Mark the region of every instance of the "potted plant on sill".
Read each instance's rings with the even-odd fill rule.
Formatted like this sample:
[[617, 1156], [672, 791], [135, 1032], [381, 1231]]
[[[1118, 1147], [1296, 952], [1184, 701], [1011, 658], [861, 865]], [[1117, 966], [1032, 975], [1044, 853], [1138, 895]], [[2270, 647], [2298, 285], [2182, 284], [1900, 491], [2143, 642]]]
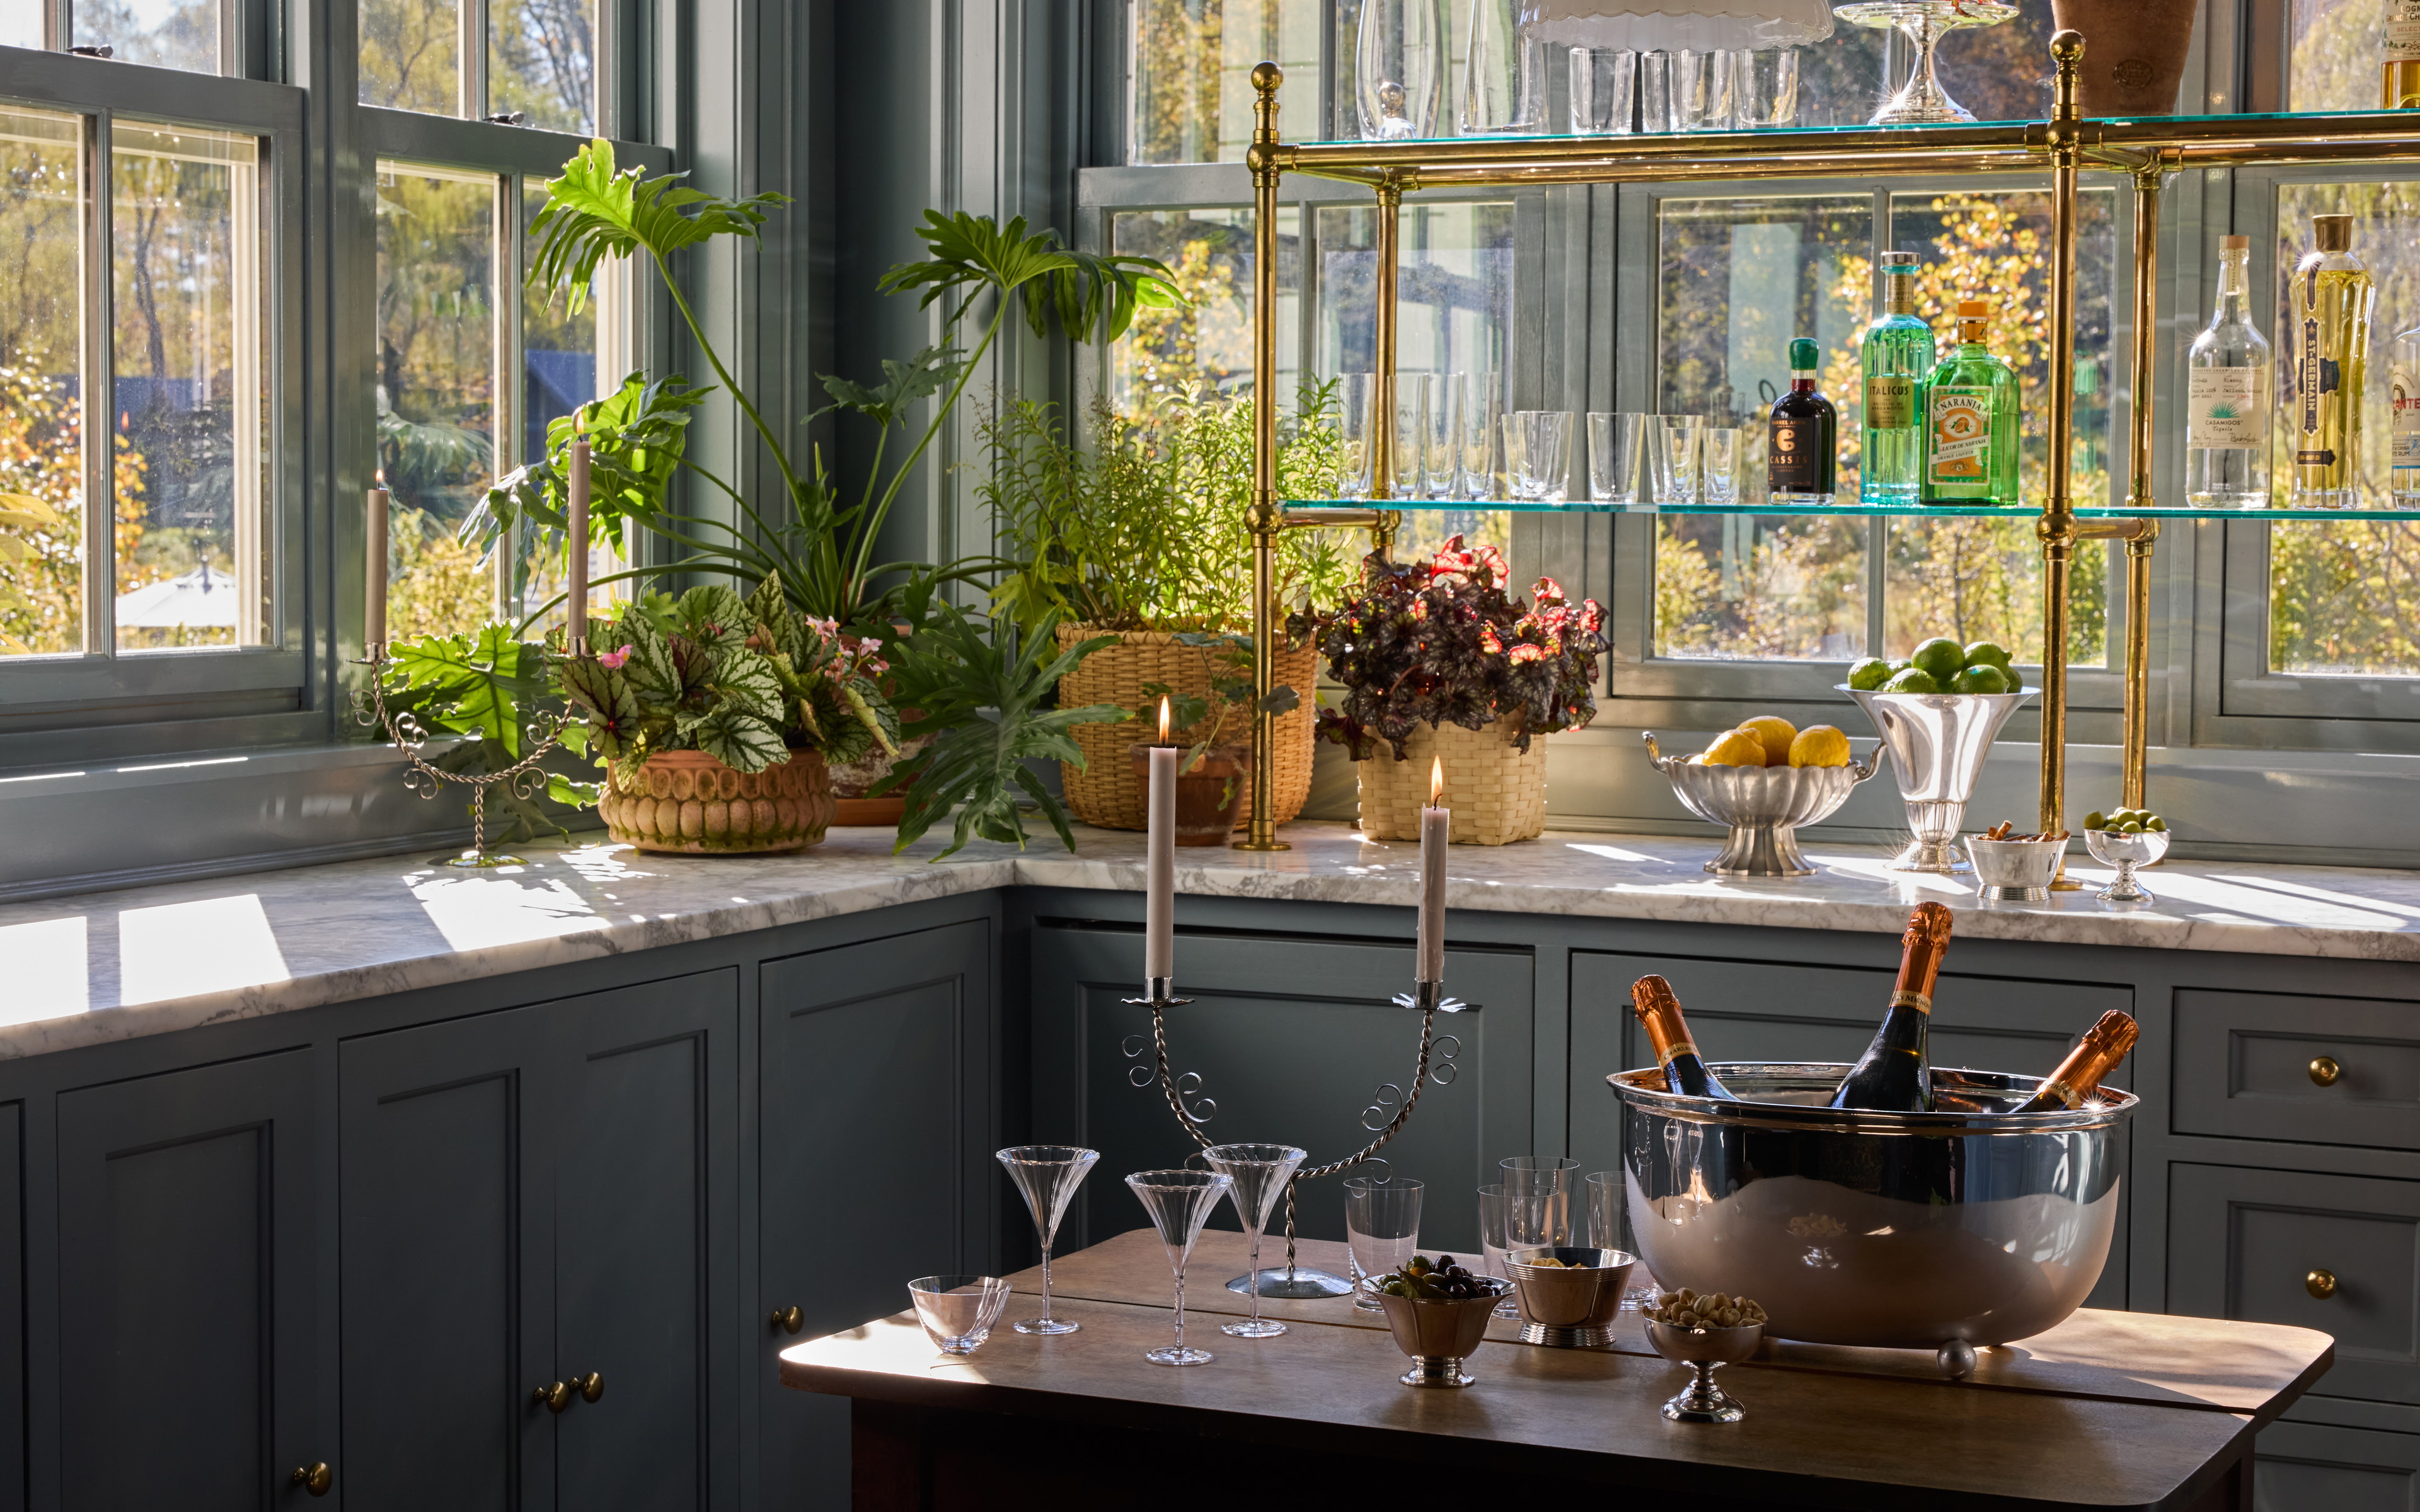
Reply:
[[1534, 837], [1544, 830], [1544, 748], [1535, 736], [1584, 726], [1593, 716], [1598, 655], [1606, 649], [1602, 609], [1591, 599], [1572, 605], [1553, 579], [1539, 579], [1527, 604], [1502, 589], [1507, 564], [1491, 546], [1466, 550], [1456, 535], [1428, 562], [1396, 564], [1374, 553], [1365, 559], [1359, 594], [1331, 611], [1290, 615], [1289, 635], [1314, 641], [1345, 691], [1342, 708], [1320, 710], [1319, 734], [1345, 747], [1358, 765], [1361, 829], [1374, 839], [1418, 839], [1420, 808], [1428, 802], [1433, 761], [1441, 764], [1452, 812], [1450, 840], [1493, 845]]
[[[1069, 704], [1114, 704], [1132, 712], [1119, 723], [1093, 723], [1072, 732], [1085, 759], [1063, 766], [1063, 787], [1077, 816], [1102, 828], [1146, 828], [1145, 786], [1127, 752], [1156, 735], [1157, 697], [1167, 692], [1187, 714], [1171, 740], [1203, 748], [1221, 728], [1242, 742], [1247, 770], [1251, 732], [1251, 540], [1245, 524], [1253, 459], [1253, 410], [1244, 399], [1187, 389], [1141, 418], [1122, 414], [1097, 395], [1089, 409], [1089, 446], [1068, 435], [1052, 407], [1020, 400], [996, 407], [980, 426], [987, 465], [980, 494], [992, 507], [1005, 569], [993, 592], [996, 609], [1030, 626], [1053, 614], [1062, 649], [1108, 637], [1068, 672], [1060, 695]], [[1280, 823], [1295, 818], [1308, 797], [1314, 754], [1312, 709], [1299, 695], [1310, 688], [1317, 662], [1310, 646], [1281, 646], [1276, 652], [1273, 804]], [[1306, 382], [1277, 456], [1280, 493], [1315, 498], [1330, 491], [1343, 458], [1333, 385]], [[1277, 601], [1302, 605], [1340, 594], [1352, 579], [1352, 559], [1330, 532], [1290, 532], [1278, 540]]]

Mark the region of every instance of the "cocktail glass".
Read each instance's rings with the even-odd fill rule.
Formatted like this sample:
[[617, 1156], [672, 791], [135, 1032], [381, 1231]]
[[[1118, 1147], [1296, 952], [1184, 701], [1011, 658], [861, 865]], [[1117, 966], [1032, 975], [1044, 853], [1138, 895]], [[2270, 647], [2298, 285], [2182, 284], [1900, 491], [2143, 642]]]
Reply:
[[2140, 885], [2134, 874], [2137, 867], [2158, 862], [2167, 849], [2170, 838], [2166, 831], [2124, 832], [2109, 829], [2086, 830], [2086, 850], [2098, 860], [2116, 869], [2117, 874], [2111, 885], [2095, 895], [2100, 901], [2148, 903], [2156, 902], [2155, 896]]
[[934, 1344], [946, 1354], [970, 1354], [987, 1339], [1012, 1291], [1007, 1280], [992, 1276], [942, 1274], [917, 1278], [908, 1283], [917, 1318]]
[[1174, 1277], [1173, 1344], [1145, 1351], [1145, 1358], [1155, 1364], [1178, 1366], [1206, 1364], [1214, 1357], [1206, 1350], [1187, 1347], [1185, 1341], [1184, 1287], [1187, 1262], [1207, 1216], [1233, 1181], [1223, 1172], [1183, 1169], [1161, 1169], [1131, 1173], [1124, 1179], [1149, 1213], [1168, 1253]]
[[1352, 1178], [1345, 1182], [1348, 1250], [1356, 1288], [1356, 1308], [1370, 1311], [1381, 1310], [1374, 1289], [1375, 1280], [1399, 1268], [1415, 1255], [1424, 1183], [1417, 1180], [1399, 1178]]
[[1231, 1178], [1230, 1195], [1248, 1237], [1249, 1259], [1241, 1288], [1251, 1296], [1249, 1319], [1223, 1324], [1220, 1331], [1233, 1336], [1254, 1338], [1280, 1335], [1288, 1332], [1284, 1323], [1260, 1317], [1259, 1249], [1272, 1207], [1307, 1155], [1301, 1148], [1267, 1143], [1239, 1143], [1211, 1146], [1202, 1155], [1214, 1170]]
[[1043, 1277], [1041, 1316], [1014, 1323], [1016, 1332], [1039, 1335], [1061, 1335], [1078, 1331], [1078, 1323], [1051, 1317], [1051, 1258], [1056, 1228], [1079, 1184], [1099, 1157], [1097, 1151], [1078, 1147], [1037, 1145], [1007, 1148], [995, 1152], [1027, 1203], [1040, 1238]]

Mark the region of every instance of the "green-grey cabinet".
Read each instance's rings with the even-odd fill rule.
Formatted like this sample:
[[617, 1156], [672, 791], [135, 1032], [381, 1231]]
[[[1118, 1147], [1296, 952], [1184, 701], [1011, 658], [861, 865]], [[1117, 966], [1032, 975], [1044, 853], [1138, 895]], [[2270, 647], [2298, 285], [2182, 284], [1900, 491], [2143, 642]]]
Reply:
[[[1193, 1000], [1166, 1015], [1171, 1071], [1199, 1076], [1200, 1099], [1216, 1105], [1207, 1128], [1218, 1141], [1280, 1141], [1303, 1146], [1314, 1165], [1345, 1156], [1365, 1144], [1415, 1076], [1420, 1017], [1390, 1000], [1411, 986], [1415, 954], [1407, 945], [1187, 933], [1177, 941], [1178, 993]], [[1090, 1145], [1102, 1158], [1062, 1228], [1062, 1245], [1071, 1249], [1145, 1224], [1144, 1212], [1120, 1180], [1127, 1171], [1178, 1165], [1193, 1149], [1155, 1082], [1138, 1088], [1131, 1078], [1149, 1066], [1150, 1013], [1129, 1003], [1141, 983], [1142, 936], [1133, 929], [1067, 926], [1036, 929], [1032, 950], [1033, 1138]], [[1420, 1232], [1424, 1245], [1466, 1250], [1477, 1247], [1475, 1191], [1503, 1156], [1534, 1152], [1531, 1098], [1533, 1042], [1532, 957], [1525, 950], [1452, 949], [1447, 953], [1446, 985], [1470, 1011], [1436, 1019], [1439, 1039], [1451, 1038], [1450, 1082], [1427, 1088], [1407, 1127], [1383, 1153], [1392, 1173], [1427, 1182]], [[1331, 1178], [1300, 1187], [1299, 1231], [1317, 1238], [1343, 1239], [1342, 1180]], [[1233, 1209], [1221, 1208], [1212, 1223], [1233, 1227]]]
[[2304, 1422], [2279, 1422], [2262, 1430], [2256, 1448], [2255, 1505], [2257, 1512], [2420, 1512], [2420, 1435], [2376, 1431]]

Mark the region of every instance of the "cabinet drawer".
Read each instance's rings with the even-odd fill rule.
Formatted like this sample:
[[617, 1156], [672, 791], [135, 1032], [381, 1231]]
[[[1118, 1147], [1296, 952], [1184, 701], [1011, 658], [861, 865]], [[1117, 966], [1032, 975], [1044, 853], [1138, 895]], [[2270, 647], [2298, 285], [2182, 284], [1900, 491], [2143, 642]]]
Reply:
[[2284, 1421], [2263, 1430], [2257, 1443], [2255, 1512], [2420, 1512], [2420, 1436]]
[[[2176, 994], [2175, 1128], [2179, 1133], [2399, 1149], [2420, 1149], [2420, 1003], [2182, 989]], [[2312, 1069], [2323, 1057], [2336, 1063], [2333, 1082]]]
[[[2171, 1166], [2167, 1302], [2174, 1312], [2290, 1325], [2330, 1332], [2337, 1341], [2336, 1364], [2314, 1387], [2320, 1394], [2420, 1405], [2420, 1182], [2180, 1164]], [[2306, 1282], [2318, 1271], [2335, 1278], [2332, 1296], [2316, 1297]]]

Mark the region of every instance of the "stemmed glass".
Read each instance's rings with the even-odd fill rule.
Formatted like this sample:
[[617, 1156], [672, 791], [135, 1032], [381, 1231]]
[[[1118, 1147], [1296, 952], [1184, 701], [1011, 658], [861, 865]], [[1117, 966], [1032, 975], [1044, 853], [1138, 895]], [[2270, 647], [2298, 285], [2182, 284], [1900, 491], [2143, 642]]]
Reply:
[[1027, 1203], [1038, 1232], [1042, 1252], [1043, 1298], [1040, 1317], [1013, 1323], [1016, 1332], [1038, 1335], [1062, 1335], [1079, 1331], [1079, 1323], [1051, 1317], [1051, 1254], [1057, 1227], [1079, 1184], [1099, 1157], [1096, 1151], [1077, 1147], [1037, 1145], [1005, 1148], [995, 1154], [1008, 1171]]
[[1207, 1364], [1213, 1357], [1209, 1351], [1188, 1348], [1185, 1342], [1184, 1284], [1187, 1261], [1208, 1214], [1233, 1184], [1233, 1178], [1223, 1172], [1185, 1169], [1161, 1169], [1132, 1173], [1124, 1179], [1149, 1213], [1168, 1253], [1175, 1279], [1173, 1345], [1147, 1350], [1144, 1357], [1153, 1363], [1175, 1366]]
[[1284, 1323], [1260, 1318], [1259, 1248], [1274, 1202], [1308, 1154], [1301, 1148], [1267, 1143], [1235, 1143], [1210, 1147], [1201, 1153], [1213, 1170], [1231, 1178], [1230, 1195], [1248, 1236], [1249, 1258], [1243, 1288], [1251, 1297], [1249, 1320], [1225, 1323], [1220, 1331], [1233, 1336], [1254, 1338], [1280, 1335], [1288, 1331]]

